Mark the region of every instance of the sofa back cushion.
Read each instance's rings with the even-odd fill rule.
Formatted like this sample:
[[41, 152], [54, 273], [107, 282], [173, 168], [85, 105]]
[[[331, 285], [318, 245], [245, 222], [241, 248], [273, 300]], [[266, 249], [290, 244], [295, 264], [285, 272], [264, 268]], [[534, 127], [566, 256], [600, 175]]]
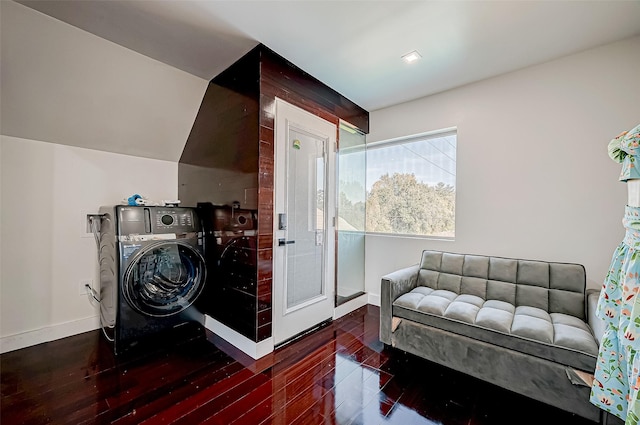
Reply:
[[430, 287], [435, 290], [446, 290], [460, 294], [468, 294], [477, 296], [485, 300], [500, 300], [516, 306], [530, 306], [539, 308], [551, 313], [562, 313], [585, 319], [584, 306], [585, 299], [586, 275], [584, 267], [579, 264], [538, 261], [475, 255], [470, 255], [424, 250], [422, 256], [417, 285]]

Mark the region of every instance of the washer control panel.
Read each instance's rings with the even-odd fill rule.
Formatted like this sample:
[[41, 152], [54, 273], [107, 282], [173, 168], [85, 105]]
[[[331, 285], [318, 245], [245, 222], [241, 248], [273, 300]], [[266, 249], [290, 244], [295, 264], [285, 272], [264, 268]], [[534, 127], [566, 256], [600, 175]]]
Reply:
[[155, 224], [157, 228], [164, 228], [185, 227], [183, 226], [192, 227], [193, 225], [193, 216], [192, 211], [181, 211], [166, 209], [168, 210], [156, 210], [156, 222]]
[[195, 208], [179, 207], [135, 206], [118, 206], [119, 224], [119, 235], [135, 235], [172, 233], [171, 234], [199, 232], [201, 229]]

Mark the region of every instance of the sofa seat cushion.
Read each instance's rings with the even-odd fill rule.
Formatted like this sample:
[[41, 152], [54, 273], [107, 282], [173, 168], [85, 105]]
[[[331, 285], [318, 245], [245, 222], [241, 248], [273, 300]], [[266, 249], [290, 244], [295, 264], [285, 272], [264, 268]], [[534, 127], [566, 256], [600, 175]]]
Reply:
[[587, 371], [593, 371], [598, 350], [598, 345], [587, 324], [579, 318], [562, 313], [549, 313], [539, 308], [528, 306], [515, 306], [507, 302], [498, 300], [484, 300], [476, 295], [460, 294], [446, 290], [438, 290], [420, 286], [401, 296], [393, 304], [393, 315], [504, 347]]

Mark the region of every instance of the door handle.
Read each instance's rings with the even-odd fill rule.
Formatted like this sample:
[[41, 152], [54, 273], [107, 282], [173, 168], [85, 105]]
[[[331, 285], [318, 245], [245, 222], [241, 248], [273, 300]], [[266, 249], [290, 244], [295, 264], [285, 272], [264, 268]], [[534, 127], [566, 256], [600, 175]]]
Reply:
[[280, 238], [279, 240], [278, 238], [278, 246], [282, 246], [290, 244], [294, 244], [295, 242], [295, 240], [285, 240], [284, 238]]

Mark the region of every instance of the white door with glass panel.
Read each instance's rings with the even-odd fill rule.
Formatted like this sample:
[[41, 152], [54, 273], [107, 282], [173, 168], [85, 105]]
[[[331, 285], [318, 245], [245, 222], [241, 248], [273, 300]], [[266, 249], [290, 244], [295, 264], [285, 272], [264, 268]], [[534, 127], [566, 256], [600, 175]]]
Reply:
[[281, 343], [333, 317], [335, 270], [335, 191], [335, 152], [337, 129], [336, 125], [276, 98], [275, 137], [275, 186], [273, 298], [273, 336], [275, 345]]

